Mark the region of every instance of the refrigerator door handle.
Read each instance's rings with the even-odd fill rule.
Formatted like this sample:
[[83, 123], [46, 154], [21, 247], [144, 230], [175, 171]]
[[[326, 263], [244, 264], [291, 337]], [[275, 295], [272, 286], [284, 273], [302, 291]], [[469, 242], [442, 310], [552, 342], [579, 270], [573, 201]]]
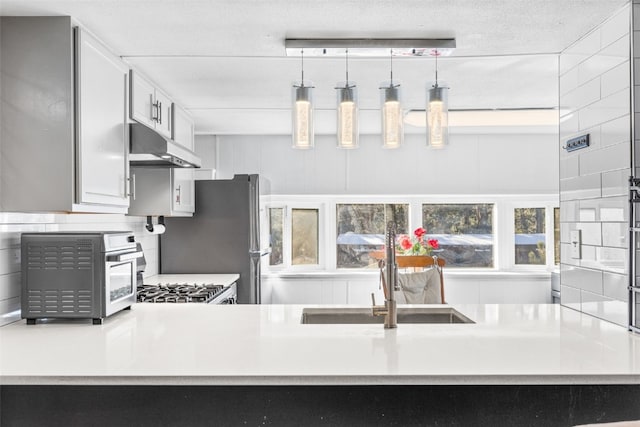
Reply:
[[265, 256], [271, 254], [272, 249], [270, 247], [267, 248], [262, 250], [253, 250], [249, 251], [249, 255], [253, 257], [260, 257]]
[[254, 295], [256, 305], [257, 304], [261, 304], [261, 278], [260, 259], [255, 257], [251, 257], [251, 273], [250, 271], [251, 276], [250, 279], [251, 291]]

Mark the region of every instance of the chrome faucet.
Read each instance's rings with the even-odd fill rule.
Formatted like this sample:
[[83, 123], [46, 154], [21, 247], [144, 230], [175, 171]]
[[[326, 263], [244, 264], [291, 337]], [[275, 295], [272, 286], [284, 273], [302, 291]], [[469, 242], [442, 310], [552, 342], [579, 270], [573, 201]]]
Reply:
[[395, 248], [396, 232], [394, 222], [389, 222], [387, 227], [386, 238], [386, 262], [381, 260], [379, 264], [380, 268], [386, 267], [386, 280], [383, 281], [385, 300], [384, 306], [376, 305], [374, 295], [372, 292], [372, 312], [374, 316], [385, 316], [384, 327], [387, 329], [397, 328], [397, 304], [395, 296], [395, 292], [400, 290], [398, 283], [398, 272], [395, 254]]

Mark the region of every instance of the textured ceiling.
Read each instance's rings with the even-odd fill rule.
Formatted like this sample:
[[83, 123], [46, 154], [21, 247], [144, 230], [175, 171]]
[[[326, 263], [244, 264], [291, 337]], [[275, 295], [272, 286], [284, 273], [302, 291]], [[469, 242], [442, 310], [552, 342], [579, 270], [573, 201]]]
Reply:
[[[455, 38], [457, 47], [452, 56], [439, 60], [439, 78], [449, 83], [451, 109], [557, 107], [557, 54], [626, 4], [628, 0], [486, 0], [482, 1], [450, 0], [313, 0], [286, 1], [204, 0], [0, 0], [0, 14], [5, 15], [71, 15], [98, 36], [114, 51], [150, 77], [195, 115], [198, 133], [241, 134], [289, 133], [290, 84], [300, 76], [300, 58], [285, 58], [284, 42], [287, 38]], [[387, 59], [354, 59], [350, 61], [349, 77], [358, 83], [363, 119], [363, 132], [378, 132], [377, 115], [380, 82], [388, 80], [389, 64]], [[314, 81], [319, 133], [330, 132], [335, 99], [334, 83], [344, 79], [344, 60], [310, 57], [305, 63], [305, 78]], [[402, 82], [406, 109], [423, 108], [426, 87], [433, 78], [435, 64], [432, 58], [408, 58], [394, 60], [394, 78]]]

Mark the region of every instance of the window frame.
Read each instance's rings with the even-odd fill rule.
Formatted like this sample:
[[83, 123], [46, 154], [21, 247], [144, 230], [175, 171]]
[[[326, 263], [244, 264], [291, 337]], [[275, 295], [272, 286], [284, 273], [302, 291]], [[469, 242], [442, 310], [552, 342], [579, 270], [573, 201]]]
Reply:
[[[319, 195], [271, 195], [265, 203], [265, 208], [284, 208], [283, 241], [283, 264], [278, 266], [262, 265], [266, 272], [276, 274], [300, 273], [361, 274], [372, 270], [363, 268], [337, 268], [337, 220], [336, 216], [338, 204], [406, 204], [409, 208], [409, 233], [422, 225], [422, 204], [493, 204], [493, 229], [494, 267], [452, 268], [447, 272], [460, 272], [464, 274], [507, 272], [536, 272], [551, 271], [558, 267], [554, 264], [553, 233], [553, 208], [559, 208], [558, 194], [495, 195], [477, 195], [473, 194], [457, 195]], [[545, 223], [546, 265], [515, 265], [514, 222], [513, 208], [522, 208], [545, 207]], [[293, 209], [318, 209], [318, 247], [318, 265], [291, 265], [291, 217]], [[269, 226], [268, 221], [264, 221], [265, 227]]]
[[[505, 251], [508, 258], [505, 259], [504, 270], [527, 272], [525, 271], [551, 271], [557, 268], [554, 261], [554, 216], [553, 212], [554, 208], [559, 208], [559, 203], [541, 200], [527, 200], [506, 202], [504, 208], [505, 221], [501, 224], [504, 226], [507, 240], [505, 242], [509, 242], [511, 246], [509, 251]], [[545, 208], [545, 264], [516, 264], [515, 237], [515, 219], [514, 210], [518, 208]]]
[[[269, 221], [271, 208], [279, 208], [283, 209], [283, 229], [282, 233], [283, 245], [283, 263], [279, 265], [270, 265], [268, 257], [261, 267], [266, 271], [275, 273], [290, 272], [307, 272], [322, 271], [326, 270], [326, 241], [325, 230], [326, 226], [325, 203], [310, 201], [297, 201], [289, 199], [277, 200], [272, 198], [270, 201], [266, 202], [264, 208], [267, 213], [261, 226], [267, 228], [266, 235], [270, 235], [270, 226]], [[318, 211], [318, 264], [293, 265], [291, 260], [292, 252], [291, 242], [292, 234], [292, 213], [294, 209], [309, 209]]]

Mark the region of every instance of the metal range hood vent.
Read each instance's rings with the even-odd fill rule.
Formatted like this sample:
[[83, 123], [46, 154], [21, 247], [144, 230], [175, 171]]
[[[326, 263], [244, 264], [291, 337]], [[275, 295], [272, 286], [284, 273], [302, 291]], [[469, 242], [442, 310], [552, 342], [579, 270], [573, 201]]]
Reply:
[[135, 166], [162, 167], [186, 168], [190, 167], [195, 168], [201, 168], [201, 159], [192, 151], [170, 139], [163, 136], [144, 125], [137, 123], [130, 123], [130, 153], [129, 157], [130, 165]]

